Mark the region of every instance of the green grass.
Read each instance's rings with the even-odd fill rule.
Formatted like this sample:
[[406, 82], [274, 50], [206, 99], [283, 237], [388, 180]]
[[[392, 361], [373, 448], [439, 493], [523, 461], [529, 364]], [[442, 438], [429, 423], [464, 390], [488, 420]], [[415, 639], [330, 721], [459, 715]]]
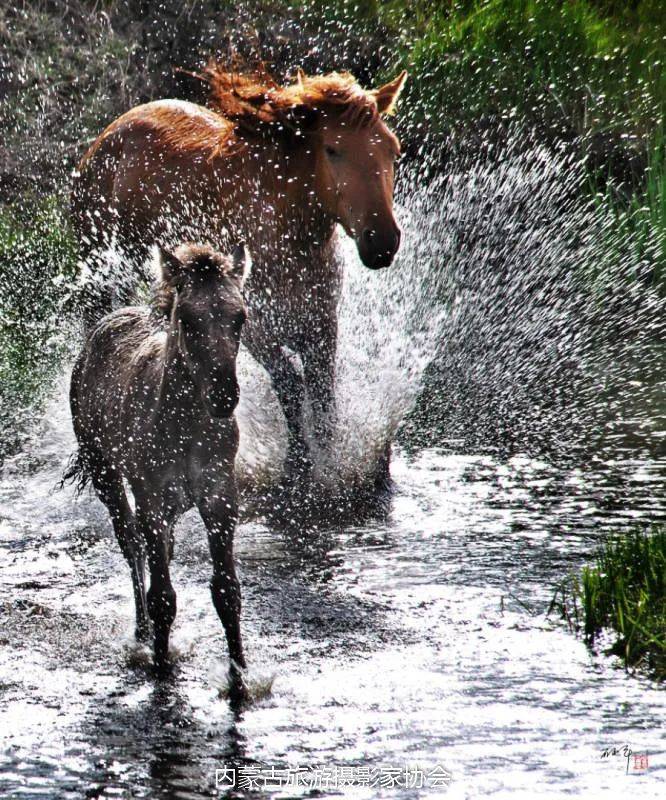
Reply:
[[660, 127], [654, 136], [651, 145], [648, 149], [648, 159], [645, 189], [632, 197], [632, 207], [633, 215], [636, 220], [638, 229], [644, 239], [650, 235], [655, 235], [658, 249], [658, 259], [655, 265], [654, 283], [666, 294], [666, 140], [663, 127]]
[[[582, 265], [589, 286], [602, 295], [613, 287], [618, 278], [627, 283], [637, 282], [643, 287], [656, 289], [662, 297], [666, 297], [666, 140], [660, 127], [651, 139], [647, 148], [645, 177], [643, 181], [629, 186], [610, 177], [591, 173], [589, 183], [604, 236], [604, 244], [599, 259], [593, 263]], [[631, 271], [623, 270], [622, 264], [631, 265]]]
[[666, 529], [658, 528], [649, 532], [637, 531], [628, 535], [611, 538], [600, 548], [594, 565], [584, 568], [579, 581], [573, 581], [573, 604], [577, 612], [576, 600], [580, 603], [585, 637], [589, 643], [593, 644], [602, 631], [608, 629], [613, 632], [614, 640], [610, 652], [621, 657], [627, 667], [643, 667], [658, 680], [666, 679]]
[[581, 0], [448, 0], [374, 0], [367, 2], [307, 0], [293, 5], [307, 9], [326, 25], [371, 31], [382, 25], [388, 44], [383, 48], [387, 72], [401, 66], [411, 71], [408, 97], [414, 120], [427, 121], [430, 129], [457, 130], [475, 126], [482, 117], [505, 121], [520, 118], [550, 131], [582, 135], [609, 131], [641, 137], [655, 128], [666, 105], [666, 75], [662, 62], [666, 32], [666, 20], [660, 0], [644, 0], [630, 4]]
[[77, 247], [57, 197], [0, 208], [0, 457], [13, 449], [20, 443], [25, 424], [47, 395], [65, 347], [68, 320], [67, 307], [76, 273]]

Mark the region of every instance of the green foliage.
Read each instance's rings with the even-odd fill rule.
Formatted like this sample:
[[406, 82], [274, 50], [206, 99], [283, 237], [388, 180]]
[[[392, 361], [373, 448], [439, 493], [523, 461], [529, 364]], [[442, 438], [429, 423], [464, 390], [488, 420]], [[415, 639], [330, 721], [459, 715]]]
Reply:
[[666, 529], [657, 529], [650, 533], [636, 532], [628, 536], [611, 539], [600, 549], [594, 566], [584, 568], [578, 592], [583, 612], [585, 637], [591, 642], [606, 628], [612, 628], [617, 635], [611, 651], [623, 658], [627, 666], [643, 664], [661, 681], [666, 677]]
[[459, 2], [384, 0], [360, 3], [345, 0], [329, 3], [314, 1], [294, 4], [316, 11], [327, 23], [371, 30], [383, 25], [394, 53], [386, 68], [405, 67], [410, 70], [409, 99], [414, 117], [429, 120], [432, 128], [448, 131], [476, 124], [480, 118], [520, 119], [552, 130], [581, 134], [611, 130], [641, 134], [653, 129], [666, 103], [666, 76], [662, 62], [666, 32], [666, 21], [661, 4], [652, 0], [625, 5], [619, 3], [584, 0], [463, 0]]
[[594, 263], [581, 266], [587, 274], [589, 285], [603, 293], [610, 288], [609, 281], [617, 278], [619, 270], [611, 267], [626, 262], [639, 272], [624, 273], [623, 278], [628, 282], [638, 281], [642, 286], [656, 288], [662, 296], [666, 296], [666, 142], [661, 126], [652, 137], [647, 150], [644, 180], [636, 186], [619, 185], [611, 178], [600, 181], [599, 176], [593, 174], [590, 178], [591, 190], [595, 200], [601, 228], [604, 232], [604, 247], [600, 259]]
[[0, 441], [4, 450], [14, 448], [20, 439], [24, 418], [31, 406], [39, 405], [47, 393], [64, 348], [64, 329], [67, 322], [65, 308], [76, 274], [76, 246], [64, 214], [56, 197], [44, 201], [4, 207], [0, 211]]

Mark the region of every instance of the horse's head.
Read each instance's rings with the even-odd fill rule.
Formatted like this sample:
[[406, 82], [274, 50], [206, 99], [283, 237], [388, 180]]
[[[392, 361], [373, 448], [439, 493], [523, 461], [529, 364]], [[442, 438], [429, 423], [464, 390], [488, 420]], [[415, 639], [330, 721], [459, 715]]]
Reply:
[[368, 267], [374, 269], [386, 267], [391, 264], [400, 244], [401, 232], [393, 213], [394, 169], [396, 160], [400, 154], [399, 141], [380, 117], [391, 110], [404, 83], [407, 74], [403, 72], [391, 83], [364, 95], [376, 104], [376, 109], [366, 107], [355, 117], [342, 110], [325, 111], [313, 135], [315, 167], [315, 193], [324, 211], [340, 223], [348, 235], [355, 240], [361, 260]]
[[[264, 72], [234, 73], [213, 60], [201, 76], [210, 86], [210, 104], [235, 123], [239, 138], [259, 142], [260, 150], [265, 147], [267, 133], [286, 143], [287, 157], [282, 176], [288, 180], [286, 194], [293, 192], [293, 203], [316, 203], [328, 218], [337, 221], [356, 242], [362, 262], [370, 268], [381, 268], [391, 264], [400, 243], [400, 231], [393, 214], [394, 163], [400, 151], [398, 140], [381, 118], [391, 113], [406, 79], [404, 71], [392, 81], [375, 90], [364, 90], [350, 73], [332, 73], [316, 76], [307, 76], [299, 70], [295, 82], [281, 87]], [[276, 171], [276, 165], [271, 161], [270, 173]]]
[[188, 244], [179, 246], [173, 253], [161, 250], [162, 285], [173, 291], [170, 313], [171, 345], [177, 348], [206, 408], [212, 417], [230, 417], [236, 408], [240, 394], [236, 372], [236, 363], [242, 327], [246, 318], [246, 309], [242, 294], [242, 288], [249, 268], [245, 247], [237, 247], [231, 257], [219, 254], [212, 247]]

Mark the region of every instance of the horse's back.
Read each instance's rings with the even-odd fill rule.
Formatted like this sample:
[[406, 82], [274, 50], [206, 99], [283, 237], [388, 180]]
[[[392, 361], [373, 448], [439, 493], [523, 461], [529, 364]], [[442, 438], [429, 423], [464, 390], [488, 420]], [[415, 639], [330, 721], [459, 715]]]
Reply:
[[198, 156], [223, 152], [231, 143], [233, 136], [233, 125], [221, 116], [203, 107], [190, 102], [177, 100], [158, 100], [132, 108], [112, 122], [96, 139], [81, 159], [76, 172], [73, 189], [73, 197], [79, 197], [96, 183], [101, 170], [117, 170], [123, 160], [141, 155], [146, 170], [150, 169], [152, 160], [156, 153], [160, 162], [183, 155]]
[[160, 100], [135, 107], [115, 120], [101, 133], [82, 158], [75, 174], [72, 191], [72, 209], [74, 224], [82, 241], [95, 245], [119, 222], [124, 230], [127, 222], [139, 235], [153, 223], [167, 201], [179, 201], [184, 188], [206, 190], [210, 177], [210, 159], [233, 150], [234, 135], [233, 125], [221, 116], [205, 108], [189, 102], [176, 100]]

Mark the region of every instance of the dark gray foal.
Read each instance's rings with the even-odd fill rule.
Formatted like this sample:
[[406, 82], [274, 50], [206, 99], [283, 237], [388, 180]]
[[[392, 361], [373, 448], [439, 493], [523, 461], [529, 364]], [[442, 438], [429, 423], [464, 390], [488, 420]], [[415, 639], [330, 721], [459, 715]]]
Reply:
[[[175, 521], [187, 510], [196, 505], [207, 529], [213, 568], [211, 587], [213, 602], [225, 629], [231, 661], [232, 694], [242, 696], [245, 691], [239, 669], [245, 668], [240, 629], [241, 596], [233, 558], [233, 536], [238, 514], [234, 467], [238, 444], [238, 428], [233, 414], [239, 399], [236, 360], [246, 311], [241, 292], [247, 269], [244, 247], [226, 258], [207, 246], [183, 245], [173, 253], [160, 251], [161, 282], [155, 294], [154, 307], [127, 307], [106, 316], [90, 334], [72, 372], [70, 399], [74, 427], [79, 446], [78, 464], [109, 511], [120, 547], [130, 566], [136, 604], [137, 638], [147, 639], [152, 621], [156, 665], [163, 668], [167, 662], [169, 633], [176, 613], [176, 596], [169, 575]], [[144, 561], [147, 554], [151, 584], [146, 596], [144, 585]], [[123, 481], [127, 481], [135, 500], [134, 513], [128, 502]]]

